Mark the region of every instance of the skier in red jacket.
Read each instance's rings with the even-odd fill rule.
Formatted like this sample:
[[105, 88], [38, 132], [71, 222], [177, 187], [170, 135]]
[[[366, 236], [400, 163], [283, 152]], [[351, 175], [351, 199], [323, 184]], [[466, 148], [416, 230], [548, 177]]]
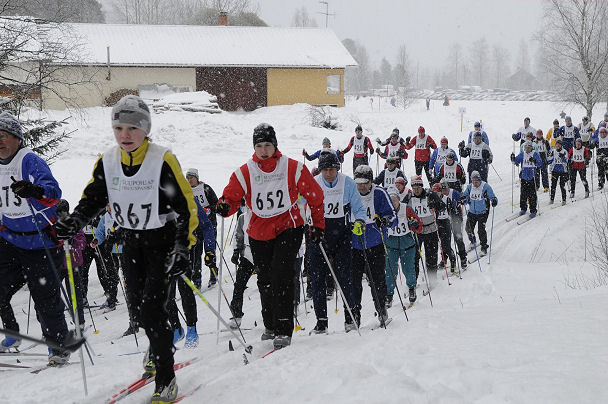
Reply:
[[317, 244], [323, 238], [325, 225], [324, 214], [323, 191], [306, 167], [302, 163], [284, 156], [277, 148], [276, 134], [273, 127], [263, 123], [254, 128], [253, 143], [255, 152], [251, 159], [233, 173], [217, 205], [217, 213], [224, 217], [234, 214], [239, 208], [243, 197], [252, 214], [247, 231], [254, 262], [258, 270], [258, 284], [262, 307], [262, 315], [265, 327], [262, 340], [273, 339], [274, 348], [279, 349], [290, 345], [293, 328], [293, 315], [295, 260], [302, 241], [305, 221], [296, 203], [300, 194], [305, 198], [311, 211], [310, 239]]
[[408, 150], [415, 147], [415, 169], [416, 175], [420, 175], [423, 170], [430, 185], [432, 183], [432, 176], [429, 170], [429, 163], [431, 155], [430, 149], [436, 149], [437, 145], [431, 137], [425, 133], [425, 127], [420, 126], [418, 130], [418, 136], [412, 139], [409, 137], [406, 138], [406, 143], [405, 148]]

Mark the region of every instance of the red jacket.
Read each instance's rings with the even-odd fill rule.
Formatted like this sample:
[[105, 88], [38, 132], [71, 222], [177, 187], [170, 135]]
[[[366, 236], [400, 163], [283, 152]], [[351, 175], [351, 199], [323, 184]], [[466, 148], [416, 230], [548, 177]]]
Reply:
[[[427, 137], [424, 149], [415, 149], [415, 161], [429, 161], [431, 156], [430, 149], [436, 149], [437, 147], [433, 139], [428, 135], [426, 135]], [[411, 141], [404, 146], [408, 150], [416, 147], [416, 141], [418, 137], [417, 135], [410, 140]]]
[[573, 152], [575, 148], [576, 147], [572, 147], [568, 153], [568, 159], [573, 162], [572, 163], [572, 168], [575, 169], [584, 169], [586, 166], [585, 162], [591, 159], [591, 154], [588, 148], [584, 147], [584, 153], [583, 151], [584, 160], [586, 161], [578, 162], [572, 161]]
[[[360, 157], [358, 158], [364, 157], [367, 153], [368, 149], [370, 152], [370, 154], [373, 154], [374, 150], [372, 143], [369, 137], [364, 137], [364, 153], [354, 153], [355, 157]], [[342, 150], [342, 155], [350, 151], [354, 144], [354, 139], [356, 138], [353, 136], [350, 140], [348, 146]]]
[[[247, 230], [248, 235], [255, 240], [262, 241], [267, 241], [275, 238], [285, 230], [304, 225], [305, 219], [301, 217], [300, 211], [296, 203], [299, 195], [303, 196], [311, 210], [311, 215], [314, 227], [325, 229], [324, 214], [324, 195], [322, 190], [307, 168], [302, 163], [292, 159], [288, 159], [288, 184], [291, 209], [279, 215], [267, 218], [261, 218], [253, 212]], [[222, 195], [218, 202], [225, 201], [230, 205], [229, 215], [234, 214], [240, 206], [240, 201], [244, 197], [248, 207], [252, 210], [250, 176], [248, 167], [245, 163], [239, 169], [245, 182], [246, 191], [243, 187], [235, 172], [231, 176], [228, 184], [225, 188]], [[279, 159], [282, 155], [278, 148], [273, 156], [265, 160], [261, 160], [254, 154], [252, 158], [264, 172], [273, 172]], [[296, 183], [296, 176], [299, 177]]]

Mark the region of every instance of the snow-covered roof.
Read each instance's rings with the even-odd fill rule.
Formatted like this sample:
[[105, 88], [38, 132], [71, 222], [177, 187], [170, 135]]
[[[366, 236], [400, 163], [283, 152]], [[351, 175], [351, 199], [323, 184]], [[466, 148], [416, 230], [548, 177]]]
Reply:
[[128, 66], [253, 66], [276, 67], [343, 67], [357, 64], [332, 30], [317, 28], [293, 28], [222, 26], [97, 24], [71, 23], [65, 25], [65, 29], [55, 31], [55, 40], [59, 40], [66, 35], [78, 37], [81, 43], [81, 59], [78, 64], [107, 64], [107, 47], [110, 46], [110, 64]]

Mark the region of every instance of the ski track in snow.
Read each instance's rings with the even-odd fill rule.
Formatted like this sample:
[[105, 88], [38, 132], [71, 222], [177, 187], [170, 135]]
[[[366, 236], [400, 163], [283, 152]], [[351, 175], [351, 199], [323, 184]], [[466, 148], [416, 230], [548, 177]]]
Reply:
[[[461, 277], [452, 277], [450, 287], [440, 271], [432, 289], [433, 309], [422, 294], [423, 280], [419, 279], [418, 301], [408, 313], [410, 322], [406, 322], [396, 295], [390, 313], [394, 321], [386, 329], [369, 330], [377, 324], [368, 287], [364, 285], [361, 338], [356, 332], [343, 333], [343, 307], [334, 315], [335, 300], [328, 302], [329, 335], [307, 336], [316, 323], [310, 301], [307, 316], [301, 303], [298, 318], [306, 330], [295, 332], [291, 347], [260, 358], [272, 348], [272, 343], [259, 341], [263, 328], [255, 275], [245, 293], [243, 327], [258, 326], [243, 333], [254, 349], [249, 365], [243, 366], [242, 350], [229, 332], [220, 333], [218, 345], [215, 334], [201, 335], [198, 349], [185, 350], [179, 341], [176, 362], [198, 357], [202, 360], [177, 372], [178, 384], [184, 393], [203, 382], [203, 387], [183, 402], [248, 403], [327, 403], [548, 403], [561, 402], [594, 403], [605, 401], [608, 393], [605, 377], [608, 371], [607, 287], [571, 290], [564, 281], [577, 274], [594, 276], [589, 254], [584, 262], [584, 216], [593, 201], [582, 199], [582, 186], [577, 186], [577, 204], [550, 211], [547, 194], [539, 193], [541, 215], [523, 227], [503, 220], [519, 207], [511, 208], [511, 134], [521, 126], [524, 116], [531, 116], [533, 127], [547, 130], [563, 108], [578, 123], [584, 111], [558, 103], [544, 102], [453, 101], [447, 109], [434, 100], [427, 112], [421, 99], [405, 111], [383, 103], [380, 111], [371, 112], [368, 99], [350, 102], [346, 108], [332, 110], [344, 128], [341, 132], [309, 127], [305, 105], [270, 107], [247, 113], [208, 114], [175, 112], [153, 115], [151, 139], [171, 147], [184, 168], [197, 167], [203, 179], [220, 195], [231, 173], [252, 155], [251, 132], [258, 123], [267, 122], [275, 126], [280, 151], [301, 161], [301, 150], [316, 151], [323, 137], [330, 137], [334, 148], [345, 148], [358, 119], [371, 139], [388, 137], [393, 127], [399, 127], [403, 138], [415, 135], [420, 124], [437, 143], [445, 135], [454, 149], [467, 136], [473, 122], [482, 118], [494, 156], [494, 166], [502, 178], [501, 182], [491, 167], [488, 179], [500, 201], [495, 213], [491, 266], [483, 256], [481, 273], [476, 262]], [[0, 402], [38, 403], [42, 400], [67, 403], [102, 402], [139, 377], [143, 354], [120, 356], [137, 350], [133, 337], [119, 338], [129, 324], [125, 304], [108, 314], [92, 311], [99, 334], [86, 333], [96, 354], [94, 367], [87, 361], [88, 398], [84, 398], [79, 364], [32, 375], [25, 369], [3, 369]], [[72, 118], [69, 129], [79, 129], [66, 144], [68, 152], [51, 167], [73, 208], [91, 174], [96, 156], [114, 144], [109, 118], [110, 108], [85, 109], [85, 119]], [[20, 291], [12, 301], [22, 331], [26, 331], [27, 291]], [[216, 330], [216, 319], [199, 300], [199, 334]], [[90, 270], [89, 301], [104, 301], [95, 269]], [[1, 362], [36, 366], [45, 363], [45, 357], [3, 357]], [[149, 399], [153, 388], [148, 386], [122, 402], [139, 404]], [[404, 167], [408, 177], [414, 173], [413, 149]], [[464, 130], [460, 133], [459, 105], [466, 107]], [[212, 304], [217, 303], [217, 287], [204, 293]], [[344, 173], [351, 174], [352, 152], [346, 155]], [[140, 352], [148, 347], [144, 332], [138, 333]], [[39, 324], [32, 318], [29, 333], [40, 336]], [[231, 278], [225, 273], [227, 296], [232, 294]], [[66, 112], [49, 111], [52, 118], [66, 117]], [[231, 317], [222, 297], [222, 316]], [[518, 206], [519, 188], [515, 185], [514, 202]], [[45, 347], [36, 347], [28, 352], [45, 352]], [[227, 247], [226, 259], [230, 264], [231, 247]], [[399, 285], [403, 294], [406, 288], [400, 276]], [[376, 170], [375, 154], [369, 164]], [[231, 339], [236, 351], [227, 350]], [[492, 215], [486, 227], [490, 233]]]

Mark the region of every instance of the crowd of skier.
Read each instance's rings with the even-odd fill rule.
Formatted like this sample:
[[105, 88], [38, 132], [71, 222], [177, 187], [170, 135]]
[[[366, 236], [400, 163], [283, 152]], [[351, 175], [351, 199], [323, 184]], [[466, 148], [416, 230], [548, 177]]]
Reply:
[[[234, 251], [230, 260], [236, 268], [231, 302], [229, 329], [241, 331], [244, 294], [251, 276], [256, 273], [264, 328], [261, 340], [272, 340], [274, 349], [290, 346], [301, 298], [312, 301], [317, 322], [311, 334], [328, 333], [327, 301], [334, 296], [342, 302], [345, 332], [360, 331], [363, 304], [372, 304], [380, 328], [390, 324], [389, 311], [396, 293], [403, 312], [418, 300], [417, 286], [429, 295], [438, 278], [457, 275], [492, 250], [486, 226], [498, 200], [487, 179], [494, 158], [488, 135], [477, 121], [467, 138], [451, 149], [445, 136], [437, 144], [421, 125], [415, 136], [403, 139], [396, 127], [387, 139], [369, 139], [359, 125], [344, 150], [332, 150], [329, 138], [323, 139], [322, 148], [310, 155], [302, 149], [305, 160], [318, 162], [310, 172], [305, 162], [282, 155], [273, 126], [261, 123], [253, 131], [253, 156], [235, 171], [219, 197], [193, 167], [184, 174], [176, 157], [169, 150], [150, 141], [151, 117], [147, 104], [137, 96], [125, 96], [112, 109], [111, 122], [116, 143], [95, 162], [92, 178], [73, 210], [61, 196], [61, 188], [43, 159], [24, 145], [23, 130], [18, 120], [8, 112], [0, 113], [0, 213], [0, 315], [6, 335], [0, 345], [0, 352], [19, 348], [23, 337], [11, 306], [11, 298], [27, 283], [45, 343], [49, 346], [49, 366], [64, 366], [86, 328], [86, 311], [95, 308], [108, 313], [117, 309], [122, 291], [129, 316], [125, 321], [125, 337], [144, 329], [150, 344], [144, 362], [144, 376], [156, 378], [151, 403], [168, 403], [177, 400], [178, 390], [174, 371], [174, 344], [183, 339], [186, 348], [198, 346], [196, 295], [218, 283], [218, 260], [223, 260], [223, 239], [218, 237], [218, 214], [223, 234], [224, 219], [236, 214]], [[537, 194], [543, 187], [553, 205], [558, 183], [563, 205], [567, 201], [566, 183], [573, 201], [578, 175], [589, 197], [587, 173], [595, 149], [599, 191], [604, 187], [608, 171], [608, 113], [595, 129], [586, 117], [576, 127], [569, 116], [562, 127], [556, 119], [547, 134], [530, 126], [529, 117], [513, 136], [514, 148], [511, 159], [520, 181], [520, 210], [513, 217], [535, 218], [538, 210]], [[107, 301], [98, 306], [87, 298], [89, 269], [93, 260]], [[341, 170], [346, 154], [353, 150], [352, 178]], [[403, 164], [412, 148], [415, 174], [408, 176]], [[179, 290], [186, 328], [180, 323], [175, 291]], [[67, 305], [76, 328], [69, 331], [64, 314]], [[373, 301], [363, 301], [363, 284], [368, 283]], [[399, 291], [400, 266], [408, 291]], [[368, 158], [375, 152], [377, 156], [376, 176]], [[202, 265], [209, 268], [209, 281], [204, 283]], [[468, 157], [466, 172], [461, 161]], [[463, 227], [469, 243], [465, 245]]]

